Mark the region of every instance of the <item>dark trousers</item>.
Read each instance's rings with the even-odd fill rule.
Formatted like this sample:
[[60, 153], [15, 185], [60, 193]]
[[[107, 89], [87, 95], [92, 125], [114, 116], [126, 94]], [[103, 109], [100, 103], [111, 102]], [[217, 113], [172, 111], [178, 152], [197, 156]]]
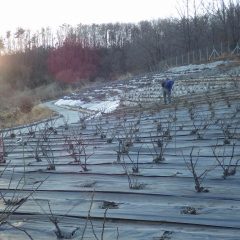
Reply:
[[168, 100], [168, 103], [171, 103], [171, 90], [166, 89], [168, 88], [163, 88], [163, 92], [164, 102], [166, 105]]

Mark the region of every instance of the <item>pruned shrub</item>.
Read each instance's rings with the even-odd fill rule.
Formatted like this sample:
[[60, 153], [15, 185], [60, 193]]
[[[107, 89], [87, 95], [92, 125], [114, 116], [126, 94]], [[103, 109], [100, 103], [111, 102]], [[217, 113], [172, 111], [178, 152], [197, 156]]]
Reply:
[[19, 100], [18, 106], [21, 112], [23, 113], [27, 113], [31, 112], [32, 109], [34, 105], [33, 102], [32, 98], [28, 96], [21, 96]]

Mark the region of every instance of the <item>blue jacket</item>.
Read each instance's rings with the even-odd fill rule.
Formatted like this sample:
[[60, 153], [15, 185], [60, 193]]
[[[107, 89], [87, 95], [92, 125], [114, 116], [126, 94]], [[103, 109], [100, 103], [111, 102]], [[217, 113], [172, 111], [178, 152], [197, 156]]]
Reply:
[[162, 87], [166, 88], [167, 89], [170, 91], [171, 91], [174, 84], [174, 81], [169, 79], [166, 79], [163, 83]]

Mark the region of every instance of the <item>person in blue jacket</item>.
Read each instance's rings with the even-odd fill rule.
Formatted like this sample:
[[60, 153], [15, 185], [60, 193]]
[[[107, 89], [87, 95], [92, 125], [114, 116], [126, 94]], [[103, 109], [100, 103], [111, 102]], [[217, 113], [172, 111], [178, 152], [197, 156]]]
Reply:
[[167, 104], [167, 99], [169, 104], [170, 102], [171, 104], [171, 94], [174, 83], [174, 81], [168, 78], [166, 78], [162, 83], [163, 95], [164, 99], [164, 103]]

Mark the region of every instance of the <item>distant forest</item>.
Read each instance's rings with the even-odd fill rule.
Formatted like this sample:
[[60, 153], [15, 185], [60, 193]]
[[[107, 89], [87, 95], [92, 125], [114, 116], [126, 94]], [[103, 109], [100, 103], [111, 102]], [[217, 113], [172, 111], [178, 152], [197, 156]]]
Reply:
[[202, 5], [199, 7], [194, 0], [183, 0], [179, 12], [179, 18], [160, 19], [148, 21], [142, 21], [136, 24], [130, 23], [117, 23], [84, 25], [80, 24], [76, 27], [64, 24], [56, 30], [48, 28], [43, 28], [36, 32], [19, 28], [14, 32], [7, 31], [5, 35], [0, 37], [0, 83], [3, 81], [18, 89], [33, 88], [50, 83], [57, 80], [63, 83], [80, 83], [85, 81], [111, 80], [127, 74], [134, 74], [149, 71], [161, 61], [171, 57], [189, 52], [197, 49], [201, 49], [221, 43], [227, 44], [231, 47], [236, 46], [240, 37], [240, 6], [239, 1], [230, 1], [219, 0], [206, 6]]

